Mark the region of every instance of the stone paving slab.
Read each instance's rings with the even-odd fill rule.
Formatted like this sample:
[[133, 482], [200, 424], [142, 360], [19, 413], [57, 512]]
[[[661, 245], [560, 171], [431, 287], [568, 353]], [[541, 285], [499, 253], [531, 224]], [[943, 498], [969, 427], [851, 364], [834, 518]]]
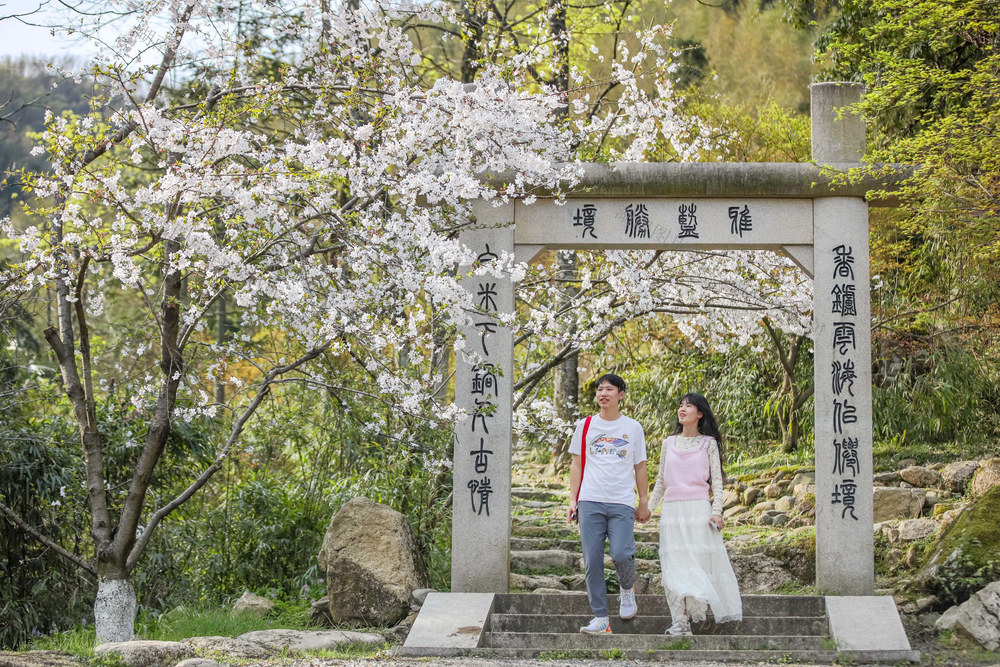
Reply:
[[403, 645], [402, 649], [415, 649], [428, 648], [436, 651], [470, 649], [480, 645], [493, 605], [495, 595], [491, 593], [439, 593], [435, 592], [428, 595]]

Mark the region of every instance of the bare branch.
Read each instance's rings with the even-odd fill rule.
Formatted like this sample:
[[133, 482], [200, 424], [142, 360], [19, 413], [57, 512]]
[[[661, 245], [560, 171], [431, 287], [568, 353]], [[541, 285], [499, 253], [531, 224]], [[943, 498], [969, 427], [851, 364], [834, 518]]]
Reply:
[[126, 571], [131, 572], [135, 567], [155, 529], [164, 518], [184, 503], [208, 482], [222, 467], [231, 450], [238, 440], [247, 422], [251, 418], [270, 392], [271, 386], [277, 377], [294, 370], [309, 361], [319, 356], [329, 348], [329, 342], [311, 350], [291, 363], [274, 368], [265, 376], [251, 402], [243, 411], [234, 424], [229, 437], [213, 463], [179, 495], [161, 508], [155, 511], [131, 549], [127, 560]]
[[16, 525], [22, 530], [39, 542], [79, 567], [94, 578], [97, 578], [97, 572], [93, 565], [65, 549], [49, 538], [44, 535], [38, 530], [26, 522], [4, 503], [0, 502], [0, 513], [6, 516]]

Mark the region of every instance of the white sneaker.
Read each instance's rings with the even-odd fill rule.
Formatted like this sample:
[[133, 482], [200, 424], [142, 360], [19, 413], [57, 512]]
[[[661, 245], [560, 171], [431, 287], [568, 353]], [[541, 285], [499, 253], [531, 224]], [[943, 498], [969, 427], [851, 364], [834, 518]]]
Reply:
[[679, 636], [689, 636], [693, 635], [689, 621], [685, 618], [678, 618], [664, 633], [668, 635]]
[[612, 634], [609, 617], [594, 617], [588, 625], [580, 628], [580, 632], [584, 634]]
[[619, 597], [619, 614], [620, 618], [627, 620], [631, 619], [637, 615], [637, 605], [634, 587], [627, 590], [621, 590]]

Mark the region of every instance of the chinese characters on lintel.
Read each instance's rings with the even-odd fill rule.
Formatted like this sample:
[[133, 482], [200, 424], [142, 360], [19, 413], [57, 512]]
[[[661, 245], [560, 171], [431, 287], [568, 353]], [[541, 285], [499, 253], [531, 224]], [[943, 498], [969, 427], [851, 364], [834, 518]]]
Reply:
[[589, 235], [590, 238], [597, 239], [594, 227], [596, 220], [596, 206], [592, 204], [586, 204], [581, 208], [577, 208], [573, 220], [573, 227], [581, 227], [581, 238], [585, 238]]
[[752, 231], [752, 219], [748, 205], [745, 204], [742, 209], [738, 206], [733, 206], [729, 207], [728, 212], [731, 224], [730, 230], [732, 235], [743, 237], [744, 233]]
[[699, 238], [697, 227], [698, 221], [696, 215], [696, 204], [692, 202], [690, 205], [685, 204], [681, 204], [678, 209], [678, 222], [681, 232], [677, 238]]
[[630, 238], [650, 238], [650, 232], [648, 212], [645, 204], [639, 203], [627, 205], [625, 210], [626, 218], [626, 235]]

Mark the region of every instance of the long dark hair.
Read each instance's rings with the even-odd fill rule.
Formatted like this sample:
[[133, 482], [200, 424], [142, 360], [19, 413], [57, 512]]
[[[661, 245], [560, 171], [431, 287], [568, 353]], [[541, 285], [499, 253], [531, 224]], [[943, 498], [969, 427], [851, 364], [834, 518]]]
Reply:
[[[693, 392], [684, 394], [678, 401], [678, 405], [686, 400], [703, 414], [697, 425], [698, 432], [703, 435], [711, 436], [717, 442], [720, 458], [720, 468], [725, 463], [725, 449], [722, 435], [715, 416], [707, 400], [703, 395]], [[675, 415], [675, 426], [672, 434], [677, 435], [683, 432], [683, 427]], [[727, 478], [723, 466], [722, 475], [724, 484]]]

